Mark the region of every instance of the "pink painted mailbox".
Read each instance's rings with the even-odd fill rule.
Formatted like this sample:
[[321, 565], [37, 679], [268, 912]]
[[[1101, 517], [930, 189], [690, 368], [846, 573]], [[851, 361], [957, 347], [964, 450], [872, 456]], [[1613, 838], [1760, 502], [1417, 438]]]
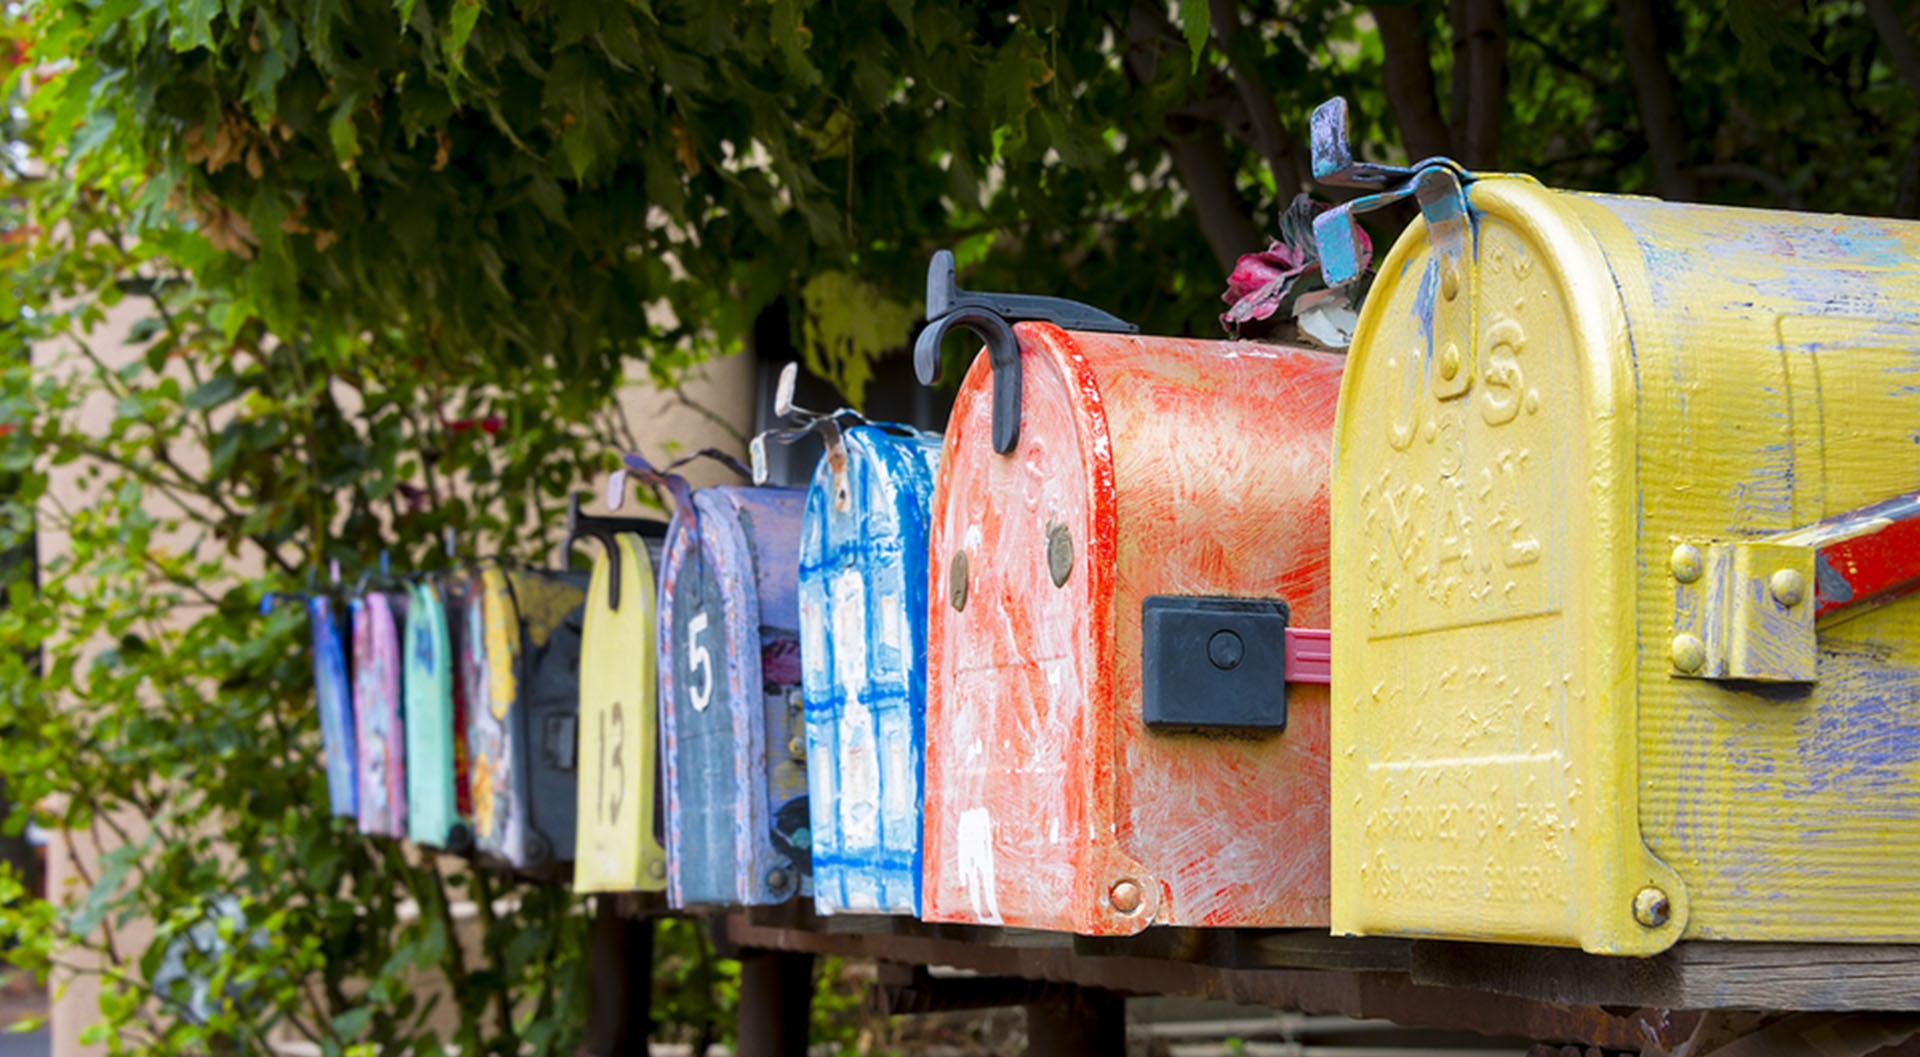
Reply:
[[1127, 935], [1149, 926], [1321, 926], [1327, 919], [1327, 687], [1329, 449], [1343, 357], [1296, 347], [1138, 336], [1106, 314], [1053, 299], [970, 294], [953, 288], [951, 259], [941, 255], [929, 280], [929, 326], [915, 352], [922, 379], [930, 382], [944, 332], [961, 324], [987, 340], [961, 387], [941, 457], [931, 534], [924, 897], [926, 919]]

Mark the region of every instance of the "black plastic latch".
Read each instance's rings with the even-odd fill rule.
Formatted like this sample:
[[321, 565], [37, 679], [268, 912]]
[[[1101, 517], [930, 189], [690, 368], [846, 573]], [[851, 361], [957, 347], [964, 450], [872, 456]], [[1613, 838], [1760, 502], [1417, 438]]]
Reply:
[[1280, 733], [1287, 724], [1286, 634], [1290, 608], [1282, 601], [1152, 595], [1143, 603], [1143, 714], [1149, 729], [1182, 731], [1220, 730], [1253, 733]]
[[915, 372], [922, 384], [931, 386], [939, 380], [941, 342], [954, 326], [971, 331], [986, 342], [994, 379], [992, 440], [995, 452], [1007, 455], [1017, 444], [1019, 432], [1021, 373], [1017, 341], [1010, 326], [1014, 321], [1048, 321], [1065, 329], [1120, 333], [1138, 333], [1138, 327], [1091, 306], [1057, 297], [964, 291], [957, 286], [954, 257], [949, 250], [936, 251], [929, 268], [926, 299], [927, 325], [916, 341], [914, 353]]

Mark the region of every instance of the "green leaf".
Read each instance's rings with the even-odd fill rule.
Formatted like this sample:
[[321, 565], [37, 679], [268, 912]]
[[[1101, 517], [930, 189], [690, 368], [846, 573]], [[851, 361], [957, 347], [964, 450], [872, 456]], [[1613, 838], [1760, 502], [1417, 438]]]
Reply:
[[483, 9], [479, 0], [454, 0], [450, 21], [446, 53], [449, 64], [456, 70], [464, 70], [465, 50]]
[[1210, 12], [1208, 0], [1178, 0], [1179, 19], [1183, 33], [1190, 50], [1192, 69], [1196, 70], [1207, 45], [1210, 31]]
[[230, 373], [219, 373], [194, 388], [186, 397], [184, 405], [188, 411], [197, 412], [208, 410], [228, 402], [240, 394], [240, 380]]
[[332, 1017], [332, 1025], [336, 1033], [342, 1038], [350, 1042], [357, 1039], [363, 1034], [373, 1018], [375, 1010], [372, 1006], [359, 1006]]

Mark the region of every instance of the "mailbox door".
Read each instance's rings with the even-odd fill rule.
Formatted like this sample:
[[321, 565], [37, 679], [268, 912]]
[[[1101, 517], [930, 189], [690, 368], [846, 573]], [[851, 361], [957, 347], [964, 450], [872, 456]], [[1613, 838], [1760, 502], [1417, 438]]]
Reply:
[[[613, 535], [614, 554], [603, 549], [595, 555], [583, 633], [580, 718], [581, 764], [577, 810], [579, 831], [574, 880], [575, 891], [661, 891], [666, 885], [666, 868], [657, 795], [658, 742], [655, 665], [657, 661], [657, 596], [648, 549], [637, 534], [623, 532]], [[617, 607], [609, 584], [615, 575], [620, 577]]]
[[667, 763], [669, 900], [676, 906], [782, 903], [802, 887], [809, 846], [796, 594], [798, 537], [804, 490], [719, 487], [694, 493], [694, 517], [677, 514], [669, 531], [661, 590], [660, 662], [663, 734]]
[[[1090, 484], [1095, 475], [1111, 482], [1103, 419], [1074, 393], [1092, 380], [1083, 362], [1022, 341], [1021, 437], [1013, 452], [997, 456], [990, 445], [992, 377], [985, 354], [977, 357], [956, 399], [937, 478], [931, 538], [923, 914], [927, 919], [1071, 930], [1078, 917], [1079, 862], [1095, 829], [1090, 792], [1098, 749], [1089, 740], [1089, 703], [1106, 697], [1111, 661], [1094, 643], [1107, 637], [1112, 579], [1112, 492]], [[1099, 557], [1076, 562], [1056, 587], [1049, 564], [1049, 537], [1064, 533]]]
[[800, 561], [800, 611], [815, 905], [823, 913], [849, 911], [919, 914], [925, 727], [925, 647], [928, 522], [940, 437], [861, 424], [844, 431], [841, 452], [820, 461], [807, 494]]
[[469, 670], [476, 664], [470, 648], [469, 612], [475, 607], [474, 579], [466, 572], [453, 572], [440, 577], [438, 584], [448, 642], [447, 652], [450, 690], [450, 746], [452, 758], [455, 823], [449, 847], [464, 852], [472, 847], [471, 817], [472, 813], [468, 739], [469, 705], [473, 680]]
[[[1328, 457], [1342, 357], [1300, 348], [1067, 332], [1046, 324], [1020, 324], [1023, 389], [1019, 444], [1006, 456], [991, 450], [992, 377], [983, 358], [964, 382], [942, 460], [933, 535], [927, 786], [927, 916], [1109, 934], [1133, 933], [1151, 924], [1284, 927], [1323, 924], [1326, 913], [1327, 714], [1324, 689], [1290, 681], [1282, 662], [1286, 623], [1323, 628], [1328, 617], [1327, 551]], [[1175, 692], [1216, 704], [1238, 704], [1251, 687], [1285, 702], [1283, 724], [1249, 731], [1239, 710], [1197, 711], [1186, 726], [1149, 728], [1144, 710], [1144, 612], [1150, 598], [1250, 603], [1270, 613], [1235, 675], [1238, 658]], [[1153, 664], [1193, 661], [1159, 646]]]
[[351, 640], [351, 631], [344, 628], [331, 598], [315, 594], [307, 602], [313, 640], [314, 673], [331, 812], [333, 816], [357, 818], [356, 724], [354, 716], [352, 686], [346, 646]]
[[545, 868], [573, 860], [576, 834], [577, 767], [581, 645], [587, 575], [539, 570], [518, 570], [507, 575], [520, 621], [523, 678], [519, 695], [510, 708], [506, 727], [525, 807], [518, 847], [508, 846], [508, 858], [517, 868]]
[[469, 612], [469, 644], [472, 651], [468, 731], [475, 844], [480, 853], [512, 863], [523, 855], [526, 805], [522, 769], [513, 752], [510, 722], [521, 690], [522, 642], [520, 620], [506, 570], [490, 565], [479, 574], [478, 597]]
[[399, 718], [403, 679], [398, 622], [395, 617], [392, 595], [377, 591], [368, 593], [353, 602], [353, 625], [355, 661], [354, 685], [358, 728], [359, 769], [358, 800], [360, 830], [367, 833], [388, 836], [405, 836], [404, 731]]
[[446, 848], [458, 819], [454, 788], [452, 695], [454, 662], [450, 652], [447, 619], [439, 590], [424, 581], [412, 587], [406, 626], [405, 724], [408, 795], [408, 834], [416, 844]]

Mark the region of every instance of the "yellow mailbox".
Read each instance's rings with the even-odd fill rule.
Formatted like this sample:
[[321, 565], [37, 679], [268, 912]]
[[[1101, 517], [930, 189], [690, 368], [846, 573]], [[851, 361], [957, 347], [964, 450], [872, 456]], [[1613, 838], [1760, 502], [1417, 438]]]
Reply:
[[[1316, 168], [1327, 179], [1378, 191], [1357, 209], [1411, 193], [1422, 212], [1380, 266], [1353, 341], [1339, 405], [1332, 513], [1332, 922], [1334, 931], [1577, 946], [1595, 952], [1648, 955], [1681, 939], [1920, 942], [1920, 598], [1912, 598], [1920, 558], [1920, 223], [1702, 206], [1555, 191], [1521, 176], [1475, 176], [1441, 160], [1400, 171], [1352, 163], [1331, 105], [1315, 119]], [[1317, 225], [1332, 282], [1348, 269], [1351, 222], [1342, 210]]]

